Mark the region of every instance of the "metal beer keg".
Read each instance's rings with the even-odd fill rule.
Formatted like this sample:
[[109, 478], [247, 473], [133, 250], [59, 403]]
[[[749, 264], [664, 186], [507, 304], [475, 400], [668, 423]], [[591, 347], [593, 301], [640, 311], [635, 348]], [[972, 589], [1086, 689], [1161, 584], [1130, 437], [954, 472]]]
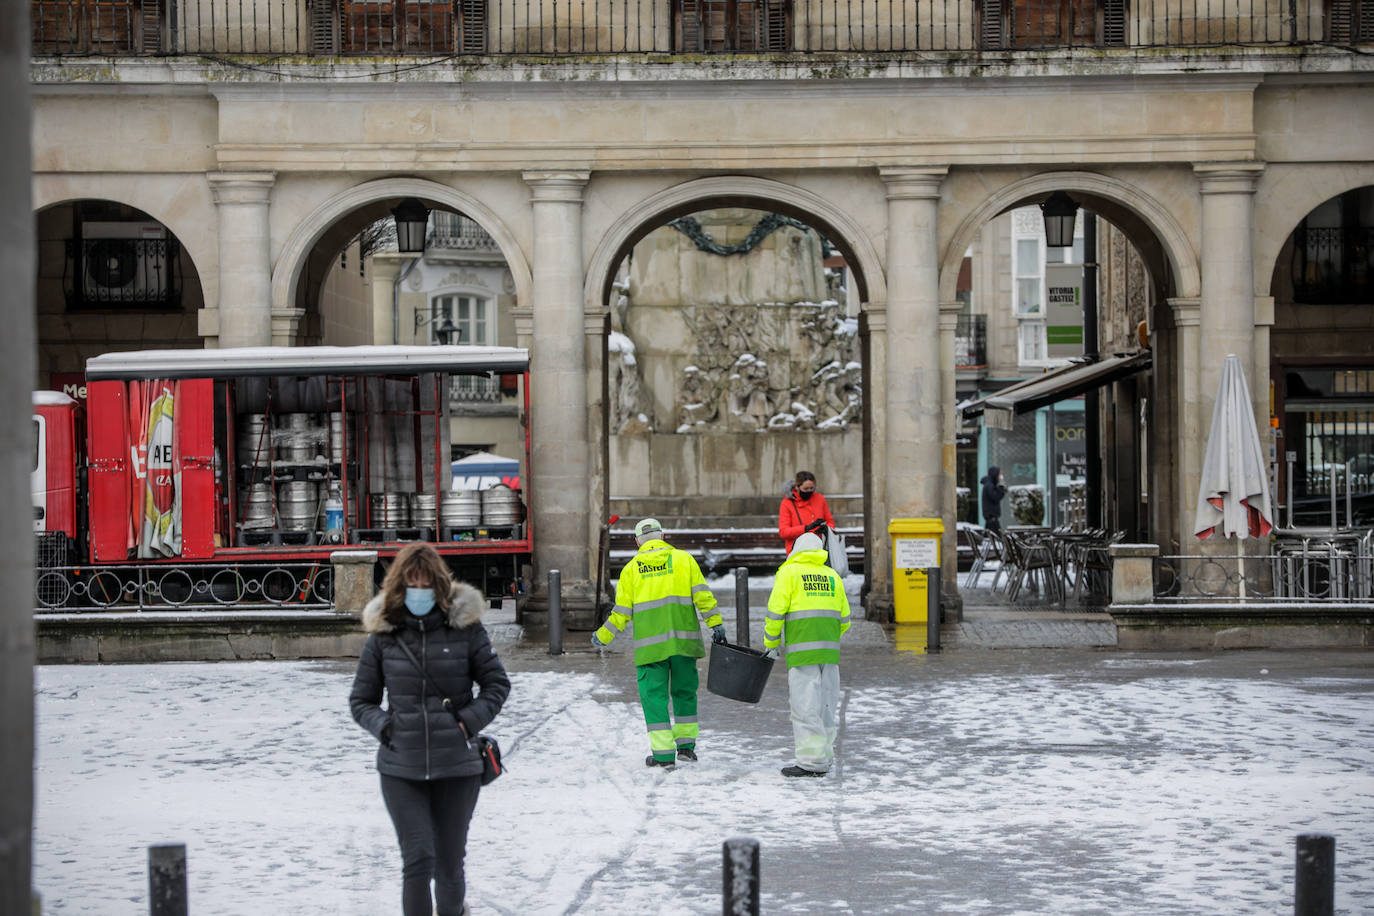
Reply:
[[319, 506], [319, 489], [317, 483], [306, 481], [291, 481], [280, 484], [278, 492], [278, 511], [281, 528], [288, 530], [310, 530], [314, 528]]
[[522, 520], [523, 508], [519, 493], [505, 484], [481, 491], [482, 515], [483, 524], [492, 527], [508, 527], [520, 524]]
[[445, 492], [442, 497], [440, 522], [442, 526], [453, 528], [471, 528], [479, 526], [482, 522], [482, 507], [480, 491], [462, 491]]

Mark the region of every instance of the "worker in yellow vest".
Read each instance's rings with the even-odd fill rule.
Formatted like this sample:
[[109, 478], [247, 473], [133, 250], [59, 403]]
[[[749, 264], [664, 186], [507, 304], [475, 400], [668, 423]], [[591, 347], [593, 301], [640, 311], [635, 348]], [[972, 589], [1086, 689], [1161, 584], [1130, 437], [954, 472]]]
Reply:
[[714, 642], [727, 641], [721, 615], [715, 612], [716, 602], [693, 556], [672, 547], [662, 539], [661, 524], [655, 519], [645, 518], [634, 527], [638, 552], [621, 572], [616, 589], [615, 606], [604, 625], [592, 634], [593, 647], [605, 647], [633, 621], [634, 656], [641, 703], [649, 736], [651, 753], [645, 760], [646, 765], [673, 768], [677, 760], [695, 761], [699, 729], [697, 716], [698, 660], [706, 654], [697, 615], [713, 630]]
[[784, 649], [788, 672], [790, 714], [794, 730], [795, 763], [780, 770], [787, 777], [822, 777], [833, 765], [838, 703], [840, 698], [838, 665], [841, 635], [850, 627], [850, 610], [841, 577], [828, 566], [829, 556], [820, 538], [809, 531], [797, 537], [789, 555], [776, 574], [764, 623], [764, 643], [767, 654], [776, 659]]

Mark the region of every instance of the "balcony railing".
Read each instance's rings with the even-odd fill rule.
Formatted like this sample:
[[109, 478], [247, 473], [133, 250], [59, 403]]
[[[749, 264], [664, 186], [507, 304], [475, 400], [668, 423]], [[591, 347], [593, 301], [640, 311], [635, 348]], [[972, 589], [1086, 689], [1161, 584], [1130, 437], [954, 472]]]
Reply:
[[986, 315], [959, 315], [955, 333], [955, 361], [956, 369], [974, 369], [985, 368], [987, 364], [987, 348]]
[[868, 0], [380, 0], [30, 0], [34, 55], [182, 55], [415, 56], [826, 52], [1009, 51], [1073, 48], [1142, 48], [1309, 43], [1354, 44], [1374, 42], [1374, 0]]
[[1374, 227], [1308, 227], [1304, 225], [1294, 231], [1293, 262], [1294, 299], [1298, 302], [1313, 304], [1374, 304]]
[[427, 248], [444, 249], [453, 249], [488, 252], [497, 252], [499, 249], [494, 239], [475, 221], [460, 214], [437, 210], [431, 212], [432, 228], [427, 243]]

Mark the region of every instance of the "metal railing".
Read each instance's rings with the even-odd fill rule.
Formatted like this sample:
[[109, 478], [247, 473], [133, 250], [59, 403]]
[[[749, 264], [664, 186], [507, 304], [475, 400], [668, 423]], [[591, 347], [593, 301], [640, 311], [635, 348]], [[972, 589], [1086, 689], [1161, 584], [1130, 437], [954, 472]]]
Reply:
[[451, 378], [450, 391], [450, 399], [452, 403], [500, 402], [503, 397], [498, 379], [474, 376], [455, 376]]
[[230, 565], [138, 565], [64, 566], [37, 569], [34, 582], [34, 608], [37, 613], [203, 610], [316, 610], [332, 608], [333, 572], [328, 560], [319, 562], [249, 563]]
[[196, 55], [403, 56], [774, 53], [797, 52], [1023, 51], [1074, 48], [1144, 48], [1311, 43], [1354, 44], [1374, 41], [1374, 0], [916, 0], [543, 0], [31, 0], [32, 44], [34, 55]]
[[955, 332], [955, 369], [970, 369], [985, 368], [987, 364], [987, 344], [986, 315], [959, 315]]
[[499, 248], [492, 236], [475, 221], [460, 214], [436, 210], [431, 213], [432, 228], [426, 244], [432, 248], [498, 252]]
[[[1304, 225], [1294, 231], [1293, 256], [1293, 271], [1294, 301], [1313, 304], [1363, 304], [1374, 300], [1374, 227], [1308, 227]], [[1374, 0], [1369, 5], [1374, 9]]]
[[1154, 566], [1155, 597], [1158, 602], [1243, 602], [1258, 601], [1301, 604], [1367, 604], [1374, 595], [1374, 560], [1356, 544], [1337, 541], [1314, 545], [1295, 546], [1268, 554], [1237, 556], [1174, 555], [1156, 558]]

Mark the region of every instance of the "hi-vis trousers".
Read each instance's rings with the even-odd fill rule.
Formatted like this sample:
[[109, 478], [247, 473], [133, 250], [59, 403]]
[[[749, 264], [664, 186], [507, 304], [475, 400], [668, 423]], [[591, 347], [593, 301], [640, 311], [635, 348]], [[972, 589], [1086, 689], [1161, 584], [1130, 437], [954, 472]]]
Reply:
[[[640, 697], [653, 756], [661, 762], [674, 762], [677, 747], [694, 748], [699, 732], [697, 713], [697, 696], [699, 676], [695, 657], [672, 656], [665, 660], [638, 666], [636, 670]], [[672, 718], [668, 717], [670, 697], [672, 706]]]
[[790, 713], [794, 732], [795, 761], [797, 766], [816, 772], [826, 772], [831, 768], [834, 758], [834, 744], [837, 734], [837, 715], [840, 696], [839, 671], [837, 664], [820, 664], [794, 667], [788, 671]]

